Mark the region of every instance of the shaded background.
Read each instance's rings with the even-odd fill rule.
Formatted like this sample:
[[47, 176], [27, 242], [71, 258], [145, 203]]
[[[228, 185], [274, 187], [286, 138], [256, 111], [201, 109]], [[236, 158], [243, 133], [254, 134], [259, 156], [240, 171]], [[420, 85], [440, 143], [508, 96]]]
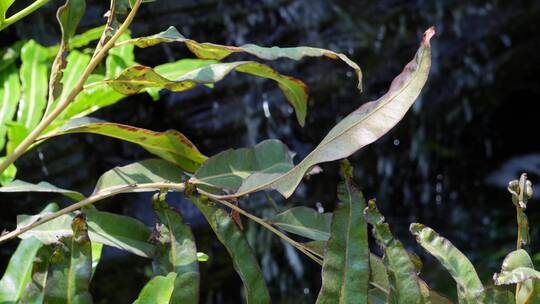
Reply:
[[[515, 246], [515, 210], [505, 189], [507, 182], [526, 170], [534, 184], [540, 176], [540, 148], [536, 134], [539, 109], [540, 37], [539, 33], [540, 5], [539, 1], [429, 1], [229, 0], [174, 1], [161, 0], [143, 5], [132, 27], [133, 36], [154, 34], [174, 24], [184, 35], [195, 40], [235, 45], [251, 43], [267, 46], [311, 46], [327, 48], [345, 53], [362, 67], [365, 77], [363, 95], [358, 93], [353, 73], [345, 64], [327, 59], [281, 60], [266, 63], [283, 73], [303, 79], [311, 89], [306, 127], [300, 128], [291, 109], [273, 82], [234, 73], [211, 89], [203, 87], [184, 93], [162, 93], [161, 101], [154, 102], [145, 94], [130, 97], [91, 116], [155, 130], [178, 129], [189, 138], [208, 156], [225, 149], [250, 146], [266, 138], [280, 138], [302, 159], [340, 119], [362, 104], [383, 94], [391, 81], [412, 57], [424, 30], [435, 24], [438, 33], [433, 40], [433, 66], [427, 86], [411, 111], [390, 133], [350, 158], [356, 169], [354, 178], [369, 199], [374, 196], [396, 235], [424, 260], [423, 277], [436, 289], [454, 295], [455, 289], [448, 274], [416, 244], [408, 229], [410, 222], [420, 222], [432, 227], [462, 249], [478, 268], [483, 281], [488, 282], [507, 252]], [[131, 144], [93, 135], [77, 134], [51, 140], [18, 160], [19, 178], [31, 182], [46, 180], [56, 185], [89, 193], [100, 174], [109, 169], [149, 157], [147, 152]], [[313, 303], [320, 286], [320, 268], [274, 236], [245, 221], [247, 234], [257, 254], [275, 303]], [[171, 196], [169, 201], [181, 210], [194, 230], [199, 250], [209, 254], [211, 260], [201, 264], [203, 303], [240, 303], [241, 284], [224, 249], [215, 239], [198, 211], [179, 195]], [[98, 303], [130, 303], [150, 276], [150, 261], [107, 248], [92, 285], [94, 297]], [[324, 171], [304, 182], [288, 202], [270, 192], [280, 208], [295, 205], [307, 205], [330, 211], [335, 207], [339, 163], [321, 165]], [[35, 39], [46, 45], [56, 44], [59, 34], [54, 14], [61, 1], [51, 1], [45, 7], [1, 33], [0, 46], [7, 46], [20, 39]], [[1, 195], [0, 228], [13, 229], [16, 214], [36, 212], [48, 202], [60, 198], [46, 195]], [[148, 195], [130, 195], [116, 197], [99, 204], [99, 208], [135, 216], [149, 225], [154, 222]], [[169, 44], [136, 51], [137, 61], [148, 66], [192, 56], [182, 44]], [[107, 1], [89, 2], [80, 31], [102, 24]], [[255, 214], [270, 216], [274, 211], [264, 195], [256, 195], [241, 204]], [[533, 253], [539, 236], [540, 209], [536, 195], [527, 212], [532, 223]], [[0, 270], [4, 268], [17, 243], [0, 246]], [[234, 54], [229, 61], [251, 57]]]

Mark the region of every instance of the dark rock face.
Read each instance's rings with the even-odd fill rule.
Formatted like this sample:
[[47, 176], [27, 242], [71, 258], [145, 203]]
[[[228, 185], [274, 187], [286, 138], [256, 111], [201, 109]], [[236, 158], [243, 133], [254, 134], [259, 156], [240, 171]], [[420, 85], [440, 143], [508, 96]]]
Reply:
[[[160, 101], [152, 102], [148, 96], [138, 95], [95, 113], [95, 117], [157, 130], [176, 129], [184, 133], [208, 156], [227, 148], [252, 145], [266, 138], [280, 138], [297, 154], [297, 160], [305, 156], [337, 121], [365, 102], [381, 95], [413, 54], [423, 31], [434, 24], [439, 32], [434, 39], [433, 67], [427, 87], [413, 109], [397, 127], [383, 138], [351, 157], [356, 169], [355, 179], [368, 197], [375, 197], [395, 232], [407, 244], [413, 245], [407, 230], [410, 221], [419, 221], [431, 226], [450, 239], [473, 259], [484, 255], [482, 250], [499, 249], [502, 242], [511, 246], [514, 236], [513, 210], [504, 183], [522, 171], [528, 171], [534, 183], [540, 176], [540, 145], [534, 140], [540, 93], [537, 83], [540, 72], [540, 38], [536, 24], [540, 16], [539, 1], [408, 1], [346, 1], [300, 0], [222, 1], [216, 0], [184, 1], [160, 0], [144, 5], [132, 28], [134, 36], [155, 33], [173, 24], [185, 35], [196, 40], [235, 45], [247, 43], [286, 46], [308, 45], [327, 48], [346, 53], [362, 67], [365, 75], [364, 94], [358, 94], [353, 73], [343, 64], [324, 59], [308, 59], [298, 62], [283, 60], [267, 63], [282, 73], [300, 78], [309, 85], [311, 94], [306, 127], [299, 127], [290, 108], [274, 83], [237, 74], [216, 85], [214, 89], [201, 88], [185, 93], [164, 93]], [[148, 157], [146, 152], [130, 144], [95, 136], [71, 135], [47, 143], [18, 161], [21, 179], [32, 181], [46, 180], [65, 187], [90, 191], [98, 175], [112, 167]], [[318, 289], [318, 267], [251, 224], [248, 236], [252, 240], [276, 302], [280, 299], [285, 303], [312, 303]], [[203, 297], [213, 303], [239, 303], [239, 282], [222, 248], [215, 243], [204, 222], [190, 203], [177, 196], [171, 199], [195, 228], [200, 250], [216, 254], [203, 268]], [[104, 262], [94, 284], [96, 298], [133, 299], [144, 282], [143, 266], [149, 262], [112, 252]], [[19, 39], [33, 38], [45, 44], [54, 44], [59, 34], [53, 15], [60, 1], [53, 1], [39, 11], [2, 33], [1, 46], [8, 45]], [[282, 205], [320, 203], [323, 208], [333, 209], [338, 178], [337, 164], [322, 165], [324, 171], [303, 184], [289, 203], [278, 201]], [[134, 215], [150, 224], [153, 220], [147, 196], [125, 195], [103, 204], [102, 208]], [[147, 66], [192, 56], [182, 44], [170, 44], [137, 51], [137, 60]], [[16, 213], [34, 211], [50, 197], [5, 196], [4, 200], [12, 201], [1, 216], [2, 226], [11, 227]], [[89, 1], [84, 29], [99, 25], [108, 5], [104, 1]], [[243, 204], [261, 214], [271, 212], [263, 196], [255, 196]], [[114, 279], [124, 275], [127, 263], [135, 264], [132, 283]], [[538, 208], [532, 204], [529, 213], [533, 227], [538, 220]], [[7, 260], [11, 247], [1, 251], [2, 261]], [[119, 283], [105, 288], [100, 282], [110, 281]], [[234, 55], [229, 60], [250, 58], [244, 55]], [[445, 289], [444, 282], [436, 282], [435, 287]]]

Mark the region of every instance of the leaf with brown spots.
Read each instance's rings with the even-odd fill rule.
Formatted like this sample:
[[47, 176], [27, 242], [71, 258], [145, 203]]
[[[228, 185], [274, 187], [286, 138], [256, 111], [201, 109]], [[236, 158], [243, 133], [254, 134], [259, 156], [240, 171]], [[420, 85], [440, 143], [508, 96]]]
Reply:
[[210, 43], [201, 43], [184, 37], [175, 27], [171, 26], [166, 30], [160, 33], [146, 37], [141, 37], [121, 42], [120, 44], [132, 44], [143, 49], [161, 43], [181, 42], [185, 44], [196, 56], [202, 59], [211, 59], [220, 60], [225, 58], [234, 53], [247, 53], [265, 60], [275, 60], [281, 58], [286, 58], [298, 61], [305, 57], [324, 57], [341, 60], [354, 70], [358, 79], [358, 89], [362, 92], [362, 73], [360, 67], [353, 61], [349, 59], [346, 55], [329, 50], [320, 48], [308, 47], [288, 47], [284, 48], [276, 47], [263, 47], [252, 44], [248, 44], [238, 47], [221, 45]]
[[158, 132], [126, 125], [108, 122], [92, 118], [76, 118], [69, 121], [62, 127], [37, 139], [42, 140], [65, 134], [80, 133], [90, 133], [102, 135], [119, 139], [137, 144], [151, 153], [171, 162], [176, 164], [187, 172], [194, 172], [208, 158], [200, 153], [196, 147], [182, 134], [175, 130], [168, 130], [164, 132]]
[[191, 71], [187, 73], [175, 80], [171, 80], [164, 77], [151, 68], [144, 66], [133, 66], [126, 69], [117, 77], [114, 79], [104, 81], [116, 91], [122, 94], [127, 95], [135, 94], [144, 89], [149, 88], [163, 88], [171, 91], [178, 92], [190, 90], [199, 85], [213, 84], [221, 80], [232, 71], [236, 71], [274, 80], [282, 91], [289, 102], [295, 110], [297, 119], [302, 127], [304, 124], [307, 110], [308, 88], [303, 82], [295, 78], [279, 74], [278, 72], [265, 65], [251, 61], [239, 61], [239, 62], [211, 64]]

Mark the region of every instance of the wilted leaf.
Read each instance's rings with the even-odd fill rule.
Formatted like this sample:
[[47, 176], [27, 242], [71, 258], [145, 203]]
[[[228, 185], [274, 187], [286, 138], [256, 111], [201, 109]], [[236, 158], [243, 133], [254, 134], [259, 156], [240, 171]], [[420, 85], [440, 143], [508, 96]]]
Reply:
[[434, 28], [430, 28], [425, 33], [419, 49], [415, 57], [393, 81], [388, 92], [377, 100], [363, 104], [360, 108], [350, 114], [334, 127], [321, 142], [309, 155], [290, 171], [282, 175], [259, 173], [255, 173], [248, 177], [237, 192], [232, 197], [238, 197], [253, 192], [270, 188], [279, 191], [286, 199], [293, 193], [307, 171], [315, 165], [347, 157], [367, 145], [375, 141], [391, 129], [400, 121], [417, 98], [427, 79], [431, 63], [429, 39], [435, 34]]
[[173, 272], [178, 274], [174, 283], [174, 290], [172, 294], [170, 303], [199, 303], [199, 272], [197, 251], [191, 228], [184, 223], [181, 214], [169, 206], [164, 200], [158, 199], [154, 199], [152, 204], [159, 221], [163, 225], [158, 229], [160, 233], [158, 251], [155, 257], [153, 266], [155, 275], [164, 275]]
[[209, 187], [235, 191], [239, 188], [243, 181], [250, 175], [255, 172], [280, 173], [290, 170], [293, 166], [290, 154], [286, 146], [278, 140], [266, 140], [251, 148], [231, 149], [222, 152], [210, 158], [199, 168], [190, 182], [199, 185], [204, 185]]
[[19, 180], [16, 180], [6, 186], [0, 188], [0, 192], [8, 193], [9, 192], [41, 192], [58, 193], [76, 201], [84, 200], [85, 196], [78, 192], [70, 190], [59, 188], [47, 182], [40, 182], [37, 184], [33, 184]]
[[[12, 255], [8, 264], [5, 272], [0, 282], [0, 303], [15, 303], [19, 300], [28, 284], [31, 280], [32, 268], [34, 259], [38, 251], [42, 245], [38, 240], [30, 238], [32, 239], [22, 240], [15, 251]], [[58, 210], [58, 204], [50, 204], [45, 208], [43, 209], [42, 213], [53, 212]]]
[[338, 206], [334, 212], [331, 228], [331, 235], [325, 251], [322, 272], [322, 286], [317, 299], [317, 303], [367, 303], [369, 282], [369, 252], [367, 230], [367, 226], [362, 213], [365, 206], [365, 199], [352, 183], [349, 176], [345, 176], [345, 181], [338, 188], [338, 196], [342, 204]]
[[473, 266], [466, 256], [462, 253], [448, 240], [440, 236], [430, 228], [421, 224], [413, 223], [410, 227], [411, 233], [416, 236], [417, 242], [440, 262], [449, 272], [457, 283], [458, 296], [460, 303], [476, 303], [484, 301], [484, 288]]
[[35, 40], [31, 40], [22, 47], [21, 56], [22, 64], [20, 70], [20, 77], [22, 84], [22, 94], [17, 113], [17, 121], [24, 125], [27, 129], [31, 129], [36, 126], [42, 117], [47, 102], [46, 98], [48, 90], [47, 69], [48, 71], [47, 52], [45, 48], [34, 41]]
[[[131, 217], [100, 211], [92, 208], [88, 208], [84, 210], [88, 227], [88, 234], [91, 242], [107, 245], [121, 249], [143, 257], [151, 257], [154, 253], [156, 247], [149, 243], [150, 231], [143, 223]], [[73, 232], [71, 226], [74, 216], [73, 214], [66, 214], [32, 229], [20, 235], [21, 239], [35, 238], [45, 244], [54, 244], [58, 242], [60, 238], [67, 238], [72, 236]], [[37, 220], [41, 215], [37, 216], [19, 215], [17, 218], [17, 228], [23, 227]]]
[[250, 247], [245, 237], [226, 212], [222, 209], [209, 201], [204, 197], [200, 197], [190, 196], [190, 198], [203, 214], [219, 240], [225, 247], [230, 254], [234, 267], [244, 284], [246, 303], [270, 303], [270, 297], [262, 273]]
[[20, 93], [20, 85], [18, 71], [14, 64], [10, 64], [7, 68], [0, 70], [0, 151], [5, 147], [5, 139], [7, 131], [7, 126], [5, 123], [12, 120], [17, 108], [17, 105], [19, 101]]
[[[166, 161], [158, 159], [149, 159], [134, 163], [121, 167], [116, 167], [104, 173], [99, 179], [94, 190], [94, 194], [111, 187], [136, 184], [149, 183], [160, 183], [165, 182], [178, 183], [182, 182], [183, 176], [183, 171], [178, 167]], [[138, 191], [145, 192], [158, 190], [160, 189], [139, 189]]]
[[177, 274], [175, 273], [170, 273], [166, 276], [157, 276], [151, 279], [143, 288], [134, 304], [167, 304], [172, 303], [171, 299]]
[[139, 145], [151, 153], [171, 162], [176, 164], [186, 171], [193, 172], [206, 160], [206, 156], [202, 155], [192, 143], [182, 134], [175, 130], [170, 130], [163, 132], [158, 132], [121, 124], [112, 123], [96, 119], [84, 117], [72, 119], [60, 128], [38, 139], [42, 140], [65, 134], [80, 133], [92, 133], [115, 138], [134, 143]]
[[391, 232], [388, 224], [384, 222], [384, 218], [380, 213], [377, 208], [374, 201], [369, 201], [368, 206], [364, 212], [367, 220], [373, 227], [373, 235], [378, 244], [384, 251], [384, 263], [390, 272], [391, 283], [395, 290], [390, 291], [390, 298], [399, 299], [399, 302], [408, 303], [422, 303], [422, 295], [415, 265], [401, 242], [394, 237]]
[[90, 240], [88, 236], [86, 223], [83, 216], [75, 216], [72, 223], [73, 236], [64, 240], [55, 250], [51, 257], [49, 275], [45, 288], [44, 303], [92, 303], [92, 298], [89, 292], [89, 286], [92, 275], [92, 250]]
[[272, 219], [272, 224], [288, 232], [292, 233], [317, 241], [324, 241], [329, 240], [332, 220], [332, 213], [320, 213], [311, 208], [305, 207], [294, 207], [276, 215]]
[[359, 81], [358, 88], [362, 91], [362, 73], [359, 66], [345, 55], [328, 50], [319, 48], [307, 47], [292, 47], [288, 48], [270, 47], [262, 47], [252, 44], [247, 44], [241, 47], [227, 46], [210, 43], [201, 43], [186, 38], [178, 32], [176, 28], [171, 26], [165, 31], [151, 36], [132, 39], [126, 42], [137, 46], [143, 48], [155, 45], [159, 43], [184, 42], [195, 55], [200, 58], [221, 60], [233, 53], [244, 52], [266, 60], [275, 60], [281, 58], [286, 58], [294, 60], [299, 60], [305, 57], [327, 57], [333, 59], [340, 59], [355, 70]]
[[227, 75], [235, 70], [239, 72], [245, 73], [265, 78], [271, 79], [277, 82], [279, 87], [295, 110], [298, 121], [302, 126], [305, 122], [305, 118], [307, 110], [308, 87], [301, 81], [291, 77], [279, 74], [278, 72], [265, 65], [251, 61], [238, 61], [240, 62], [222, 63], [218, 63], [209, 65], [193, 70], [174, 80], [167, 79], [148, 66], [132, 66], [122, 71], [115, 79], [105, 80], [113, 89], [122, 94], [129, 95], [137, 93], [143, 89], [150, 88], [164, 88], [171, 91], [178, 92], [190, 90], [199, 85], [210, 84], [220, 81]]

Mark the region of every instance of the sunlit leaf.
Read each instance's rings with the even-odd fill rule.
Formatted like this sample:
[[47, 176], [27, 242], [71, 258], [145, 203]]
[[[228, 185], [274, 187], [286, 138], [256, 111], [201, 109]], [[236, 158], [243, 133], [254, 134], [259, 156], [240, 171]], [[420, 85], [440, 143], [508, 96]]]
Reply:
[[2, 71], [12, 65], [19, 58], [22, 46], [23, 46], [26, 41], [22, 40], [19, 40], [12, 45], [4, 48], [0, 49], [0, 71]]
[[92, 275], [92, 249], [90, 240], [88, 236], [86, 223], [83, 216], [77, 216], [73, 218], [72, 224], [73, 236], [64, 240], [55, 249], [51, 257], [49, 275], [45, 288], [44, 303], [92, 303], [92, 298], [89, 292], [89, 286]]
[[[180, 168], [166, 161], [158, 159], [148, 159], [142, 161], [119, 167], [116, 167], [106, 172], [101, 176], [96, 184], [94, 191], [94, 194], [111, 187], [147, 183], [164, 183], [162, 182], [181, 183], [184, 177], [183, 172]], [[154, 191], [157, 189], [138, 189], [142, 192]]]
[[205, 59], [214, 59], [221, 60], [233, 53], [244, 52], [266, 60], [275, 60], [281, 58], [286, 58], [294, 60], [299, 60], [305, 57], [327, 57], [333, 59], [340, 59], [355, 70], [359, 81], [358, 88], [362, 90], [362, 72], [358, 65], [343, 54], [320, 48], [306, 47], [292, 47], [288, 48], [270, 47], [262, 47], [252, 44], [247, 44], [240, 47], [219, 45], [211, 43], [201, 43], [186, 38], [178, 32], [176, 28], [171, 26], [167, 30], [151, 36], [132, 39], [126, 42], [143, 48], [155, 45], [159, 43], [184, 42], [187, 46], [197, 57]]
[[274, 225], [288, 232], [292, 233], [317, 241], [317, 240], [322, 241], [328, 240], [330, 236], [330, 229], [332, 221], [332, 213], [320, 213], [314, 209], [301, 206], [303, 207], [294, 207], [276, 215], [271, 220]]
[[[106, 59], [106, 69], [105, 76], [107, 79], [111, 79], [117, 77], [122, 71], [131, 66], [135, 65], [134, 46], [129, 44], [125, 44], [114, 48], [110, 50]], [[117, 41], [119, 42], [130, 39], [130, 35], [124, 32]]]
[[122, 94], [129, 95], [137, 93], [143, 89], [148, 88], [164, 88], [171, 91], [178, 92], [190, 90], [199, 85], [210, 84], [220, 81], [227, 75], [233, 71], [236, 71], [261, 77], [271, 79], [277, 82], [279, 87], [289, 102], [295, 110], [297, 118], [300, 124], [304, 126], [307, 109], [308, 87], [301, 81], [289, 76], [282, 75], [276, 71], [265, 65], [251, 61], [239, 61], [228, 63], [218, 63], [209, 65], [193, 70], [174, 80], [171, 80], [160, 75], [150, 67], [142, 66], [132, 66], [122, 71], [116, 78], [104, 81], [108, 84], [115, 90]]
[[0, 150], [1, 152], [5, 145], [5, 139], [7, 131], [7, 127], [6, 122], [12, 120], [15, 114], [20, 95], [20, 85], [18, 71], [14, 64], [11, 64], [4, 69], [0, 71]]
[[345, 173], [344, 177], [345, 181], [338, 186], [338, 197], [342, 204], [338, 206], [334, 212], [331, 228], [331, 235], [325, 251], [322, 272], [322, 286], [316, 303], [367, 303], [369, 282], [369, 252], [367, 230], [367, 225], [362, 213], [365, 206], [365, 199], [352, 183], [351, 176]]
[[154, 199], [152, 205], [161, 225], [159, 228], [159, 240], [158, 251], [155, 257], [153, 266], [155, 275], [165, 275], [171, 272], [178, 273], [174, 284], [174, 290], [171, 296], [171, 303], [199, 303], [199, 272], [197, 251], [191, 228], [183, 223], [183, 219], [178, 211], [172, 209], [164, 200]]
[[[5, 272], [0, 282], [0, 303], [16, 303], [23, 294], [26, 287], [31, 280], [32, 270], [34, 258], [42, 245], [38, 240], [31, 238], [32, 239], [22, 240], [15, 251], [11, 256]], [[58, 204], [49, 204], [41, 213], [53, 212], [58, 210]]]
[[[14, 179], [16, 175], [17, 171], [17, 169], [14, 164], [10, 164], [4, 171], [0, 173], [0, 186], [6, 186], [10, 184]], [[0, 163], [4, 161], [6, 157], [0, 157]]]
[[401, 242], [392, 235], [389, 225], [385, 223], [384, 218], [380, 213], [377, 208], [374, 201], [369, 201], [368, 206], [364, 212], [367, 220], [373, 227], [373, 235], [378, 244], [384, 251], [384, 263], [389, 271], [392, 285], [395, 290], [391, 290], [390, 295], [391, 302], [398, 299], [404, 303], [422, 303], [422, 295], [415, 265]]
[[63, 86], [63, 90], [59, 100], [65, 99], [80, 79], [84, 70], [90, 61], [90, 55], [85, 54], [78, 51], [71, 51], [67, 57], [67, 64], [63, 74], [62, 82]]
[[175, 273], [170, 273], [166, 276], [157, 276], [151, 279], [143, 288], [134, 304], [167, 304], [172, 303], [171, 299], [177, 274]]
[[5, 22], [6, 17], [6, 13], [9, 7], [13, 4], [15, 0], [3, 0], [1, 1], [0, 2], [0, 25]]
[[6, 149], [7, 155], [12, 154], [16, 148], [26, 137], [30, 132], [28, 128], [24, 126], [22, 122], [14, 122], [12, 121], [5, 124], [8, 126], [7, 134], [8, 142], [7, 141]]
[[163, 132], [156, 132], [144, 129], [121, 124], [112, 123], [96, 119], [84, 117], [70, 120], [65, 125], [53, 132], [45, 135], [39, 139], [44, 139], [65, 134], [78, 133], [92, 133], [119, 139], [137, 144], [144, 148], [151, 153], [171, 162], [176, 164], [186, 171], [191, 172], [195, 172], [206, 159], [188, 139], [182, 134], [175, 130], [170, 130]]
[[58, 193], [77, 201], [84, 200], [85, 196], [78, 192], [57, 187], [47, 182], [39, 182], [38, 184], [34, 184], [26, 182], [20, 180], [16, 180], [6, 186], [0, 188], [0, 192], [8, 193], [11, 192], [41, 192]]
[[230, 254], [234, 267], [244, 284], [245, 295], [247, 303], [270, 303], [270, 298], [268, 290], [264, 281], [264, 277], [254, 256], [252, 250], [243, 234], [227, 213], [222, 209], [206, 199], [205, 197], [200, 197], [190, 196], [191, 199], [205, 217], [219, 240], [224, 246]]
[[232, 197], [238, 197], [253, 192], [269, 188], [277, 190], [286, 198], [291, 196], [307, 171], [315, 165], [347, 157], [367, 145], [377, 140], [395, 126], [403, 117], [419, 95], [427, 79], [431, 63], [430, 55], [431, 51], [429, 41], [435, 32], [432, 27], [425, 32], [424, 37], [415, 57], [393, 81], [388, 92], [377, 100], [363, 104], [360, 108], [350, 114], [335, 126], [312, 152], [290, 171], [281, 175], [261, 173], [255, 173], [248, 177], [237, 192]]
[[239, 188], [243, 181], [254, 172], [279, 173], [289, 171], [293, 166], [291, 156], [286, 146], [278, 140], [266, 140], [251, 148], [231, 149], [222, 152], [208, 159], [197, 171], [191, 181], [193, 183], [199, 185], [204, 185], [216, 188], [233, 191]]
[[411, 233], [416, 236], [417, 241], [420, 245], [437, 259], [448, 271], [457, 283], [458, 296], [460, 303], [478, 303], [478, 301], [483, 301], [484, 295], [483, 296], [484, 288], [478, 276], [474, 267], [464, 254], [457, 249], [450, 241], [440, 236], [432, 229], [421, 224], [413, 223], [410, 227]]
[[496, 273], [493, 277], [495, 285], [519, 284], [517, 291], [517, 297], [516, 295], [517, 304], [525, 303], [529, 303], [529, 299], [533, 296], [535, 287], [534, 280], [540, 280], [540, 272], [536, 271], [529, 255], [524, 249], [518, 249], [508, 254], [503, 261], [500, 273]]
[[[88, 228], [88, 234], [91, 242], [102, 244], [118, 248], [143, 257], [152, 257], [155, 251], [155, 246], [148, 242], [151, 232], [143, 223], [131, 217], [100, 211], [93, 208], [88, 208], [84, 210]], [[23, 239], [34, 238], [45, 244], [54, 244], [58, 242], [60, 238], [67, 238], [72, 236], [73, 232], [71, 226], [74, 216], [73, 214], [66, 214], [34, 228], [18, 236]], [[18, 229], [36, 221], [40, 216], [19, 215], [17, 218], [17, 223]]]
[[48, 83], [47, 74], [48, 66], [46, 49], [33, 40], [31, 40], [22, 47], [21, 56], [22, 64], [20, 70], [20, 77], [22, 84], [22, 94], [17, 113], [17, 121], [24, 125], [27, 129], [31, 129], [37, 125], [41, 118], [47, 102]]

